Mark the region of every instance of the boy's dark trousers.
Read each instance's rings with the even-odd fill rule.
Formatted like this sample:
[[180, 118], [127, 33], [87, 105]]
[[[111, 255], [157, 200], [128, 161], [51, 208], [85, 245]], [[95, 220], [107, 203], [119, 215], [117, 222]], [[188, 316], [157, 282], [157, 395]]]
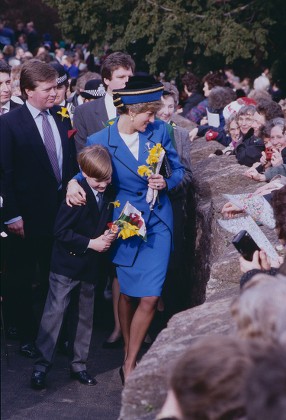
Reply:
[[71, 371], [78, 372], [86, 370], [86, 364], [88, 356], [93, 324], [94, 291], [95, 285], [91, 283], [72, 280], [68, 277], [51, 272], [49, 281], [50, 286], [36, 342], [36, 345], [41, 355], [35, 362], [34, 369], [40, 371], [47, 373], [51, 367], [54, 359], [57, 343], [65, 313], [71, 300], [72, 294], [76, 294], [73, 298], [69, 308], [68, 325], [69, 358]]

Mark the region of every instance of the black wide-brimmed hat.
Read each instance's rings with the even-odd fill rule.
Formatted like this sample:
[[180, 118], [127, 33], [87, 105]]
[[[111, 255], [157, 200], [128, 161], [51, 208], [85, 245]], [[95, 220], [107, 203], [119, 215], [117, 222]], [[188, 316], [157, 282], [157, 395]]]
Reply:
[[106, 93], [106, 91], [102, 82], [100, 79], [92, 79], [87, 82], [86, 82], [84, 90], [79, 94], [86, 99], [95, 99], [103, 97]]
[[129, 105], [139, 103], [147, 103], [156, 101], [160, 100], [163, 93], [164, 87], [162, 83], [158, 83], [152, 76], [132, 76], [126, 84], [125, 89], [117, 89], [113, 90], [113, 102], [116, 107], [122, 107], [125, 105]]

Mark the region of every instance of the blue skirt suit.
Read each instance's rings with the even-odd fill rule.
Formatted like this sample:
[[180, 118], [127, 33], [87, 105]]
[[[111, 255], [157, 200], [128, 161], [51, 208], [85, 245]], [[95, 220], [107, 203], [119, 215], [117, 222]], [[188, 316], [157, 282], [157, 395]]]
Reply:
[[156, 143], [161, 143], [165, 150], [172, 168], [172, 175], [166, 181], [169, 191], [179, 184], [184, 175], [184, 169], [172, 144], [165, 123], [161, 121], [150, 123], [144, 133], [139, 133], [139, 156], [138, 161], [132, 154], [118, 132], [118, 118], [114, 124], [88, 137], [86, 145], [101, 144], [109, 150], [112, 160], [113, 170], [112, 183], [116, 191], [116, 200], [120, 201], [121, 206], [114, 209], [113, 220], [117, 219], [127, 200], [141, 212], [146, 224], [147, 232], [147, 243], [137, 236], [123, 240], [118, 238], [114, 243], [112, 253], [112, 259], [116, 267], [121, 293], [134, 297], [160, 296], [165, 278], [171, 249], [173, 222], [173, 218], [171, 204], [165, 190], [159, 192], [159, 203], [157, 199], [152, 212], [146, 200], [148, 182], [146, 177], [141, 177], [137, 172], [138, 166], [146, 164], [146, 160], [148, 156], [148, 145], [151, 149]]

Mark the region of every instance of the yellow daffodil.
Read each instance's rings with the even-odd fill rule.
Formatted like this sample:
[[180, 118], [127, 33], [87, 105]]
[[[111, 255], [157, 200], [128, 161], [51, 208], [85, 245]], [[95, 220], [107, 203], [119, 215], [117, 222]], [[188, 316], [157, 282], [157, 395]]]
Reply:
[[155, 154], [159, 156], [163, 150], [161, 143], [157, 143], [150, 151], [150, 154]]
[[139, 236], [139, 229], [138, 227], [127, 222], [123, 222], [123, 227], [118, 235], [118, 237], [120, 237], [124, 240], [128, 238], [136, 235]]
[[158, 157], [157, 155], [152, 155], [150, 154], [146, 160], [146, 162], [150, 165], [152, 165], [158, 163], [159, 158]]
[[61, 107], [61, 111], [58, 111], [57, 114], [61, 115], [62, 119], [63, 122], [64, 118], [70, 118], [68, 111], [68, 109], [64, 107]]
[[114, 206], [114, 208], [116, 208], [120, 207], [120, 203], [119, 200], [115, 200], [117, 201], [111, 202], [109, 204]]
[[147, 176], [147, 177], [151, 175], [152, 173], [151, 169], [148, 166], [144, 165], [140, 165], [137, 170], [138, 174], [143, 177], [143, 176]]

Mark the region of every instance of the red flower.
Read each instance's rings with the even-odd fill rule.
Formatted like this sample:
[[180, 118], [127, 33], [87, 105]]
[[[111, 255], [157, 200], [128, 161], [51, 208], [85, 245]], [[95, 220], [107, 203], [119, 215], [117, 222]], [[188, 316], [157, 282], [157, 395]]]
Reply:
[[129, 217], [130, 219], [130, 223], [133, 225], [138, 226], [139, 230], [143, 223], [142, 220], [141, 220], [139, 215], [134, 213], [130, 213]]

